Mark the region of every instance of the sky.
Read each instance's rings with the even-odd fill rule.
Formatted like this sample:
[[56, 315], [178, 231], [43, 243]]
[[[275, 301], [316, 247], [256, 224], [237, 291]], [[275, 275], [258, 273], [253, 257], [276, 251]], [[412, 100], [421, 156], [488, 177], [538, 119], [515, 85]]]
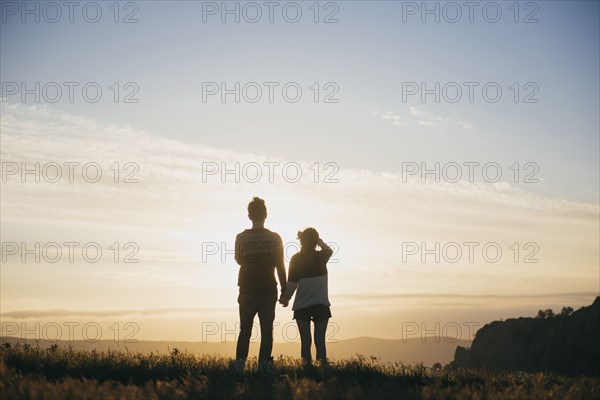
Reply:
[[[588, 1], [476, 2], [471, 16], [463, 3], [428, 2], [429, 15], [420, 1], [276, 2], [271, 16], [263, 2], [140, 1], [136, 2], [76, 2], [72, 13], [61, 3], [3, 1], [0, 37], [2, 188], [0, 198], [2, 249], [0, 310], [2, 334], [44, 338], [90, 337], [171, 340], [233, 340], [237, 318], [237, 266], [231, 253], [236, 234], [249, 226], [246, 207], [253, 195], [265, 198], [268, 209], [267, 227], [279, 233], [286, 245], [286, 260], [298, 249], [295, 231], [313, 225], [336, 251], [328, 266], [334, 330], [337, 339], [365, 336], [401, 339], [415, 323], [421, 334], [471, 336], [468, 328], [499, 319], [534, 315], [538, 309], [588, 306], [600, 292], [599, 121], [599, 2]], [[278, 307], [275, 339], [286, 340], [293, 313]], [[39, 177], [23, 172], [39, 163]], [[457, 333], [443, 329], [456, 324], [464, 329]], [[36, 263], [36, 242], [42, 254]]]

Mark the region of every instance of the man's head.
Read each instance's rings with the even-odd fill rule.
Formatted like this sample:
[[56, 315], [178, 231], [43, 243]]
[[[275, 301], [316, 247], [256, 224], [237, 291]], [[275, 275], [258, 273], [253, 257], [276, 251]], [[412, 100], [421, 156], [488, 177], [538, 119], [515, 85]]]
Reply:
[[254, 222], [264, 222], [267, 216], [267, 212], [264, 200], [258, 197], [254, 197], [252, 201], [248, 205], [248, 218]]

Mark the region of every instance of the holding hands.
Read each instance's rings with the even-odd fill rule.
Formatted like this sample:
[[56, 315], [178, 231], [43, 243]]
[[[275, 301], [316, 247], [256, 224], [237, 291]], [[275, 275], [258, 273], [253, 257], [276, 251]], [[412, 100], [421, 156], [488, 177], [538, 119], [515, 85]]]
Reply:
[[289, 299], [284, 299], [284, 294], [282, 294], [278, 301], [284, 308], [288, 306], [289, 304]]

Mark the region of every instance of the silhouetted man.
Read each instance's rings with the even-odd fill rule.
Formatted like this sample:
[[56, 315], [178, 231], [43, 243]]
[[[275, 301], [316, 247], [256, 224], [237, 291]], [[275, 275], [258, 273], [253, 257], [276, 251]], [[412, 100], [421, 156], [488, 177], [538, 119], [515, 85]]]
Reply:
[[259, 362], [270, 362], [273, 342], [273, 323], [275, 315], [275, 308], [278, 297], [277, 288], [274, 272], [276, 268], [282, 293], [286, 290], [286, 275], [283, 254], [283, 244], [280, 236], [264, 227], [267, 212], [264, 200], [255, 196], [248, 206], [248, 216], [252, 223], [252, 228], [245, 230], [237, 235], [235, 247], [235, 258], [240, 267], [238, 278], [239, 294], [238, 298], [240, 319], [240, 333], [238, 339], [236, 353], [236, 360], [245, 361], [248, 355], [250, 338], [255, 314], [259, 315], [261, 333], [261, 342], [259, 356]]

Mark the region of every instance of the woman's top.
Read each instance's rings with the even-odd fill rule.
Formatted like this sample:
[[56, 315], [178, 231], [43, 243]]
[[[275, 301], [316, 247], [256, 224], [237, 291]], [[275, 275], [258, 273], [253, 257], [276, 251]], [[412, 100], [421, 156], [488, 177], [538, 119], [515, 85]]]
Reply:
[[313, 305], [320, 304], [330, 306], [328, 295], [328, 290], [327, 263], [333, 253], [332, 249], [320, 240], [319, 243], [321, 250], [300, 251], [293, 256], [290, 262], [288, 282], [286, 290], [282, 297], [282, 302], [288, 302], [291, 298], [296, 290], [298, 291], [295, 298], [292, 309], [297, 310]]

